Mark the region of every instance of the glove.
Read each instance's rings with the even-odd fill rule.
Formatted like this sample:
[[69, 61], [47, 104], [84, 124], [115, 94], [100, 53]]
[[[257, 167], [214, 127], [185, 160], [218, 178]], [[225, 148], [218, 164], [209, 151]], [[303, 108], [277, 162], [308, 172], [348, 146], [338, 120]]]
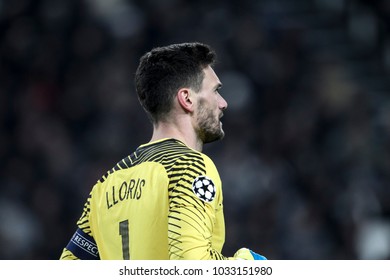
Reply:
[[256, 253], [249, 249], [245, 248], [241, 248], [235, 253], [234, 257], [235, 259], [246, 260], [267, 260], [267, 258], [261, 255]]

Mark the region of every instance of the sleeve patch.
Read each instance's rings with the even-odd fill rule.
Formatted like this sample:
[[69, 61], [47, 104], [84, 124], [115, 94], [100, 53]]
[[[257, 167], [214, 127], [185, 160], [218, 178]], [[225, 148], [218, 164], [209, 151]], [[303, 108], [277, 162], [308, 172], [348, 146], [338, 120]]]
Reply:
[[216, 192], [216, 189], [214, 184], [212, 180], [209, 178], [205, 176], [197, 176], [199, 177], [195, 178], [192, 184], [192, 189], [195, 195], [200, 199], [206, 202], [210, 202], [214, 200]]
[[90, 236], [82, 231], [81, 229], [77, 229], [77, 230], [72, 237], [66, 248], [67, 249], [72, 252], [75, 256], [81, 259], [90, 260], [98, 260], [99, 258], [99, 254], [97, 246], [94, 239]]

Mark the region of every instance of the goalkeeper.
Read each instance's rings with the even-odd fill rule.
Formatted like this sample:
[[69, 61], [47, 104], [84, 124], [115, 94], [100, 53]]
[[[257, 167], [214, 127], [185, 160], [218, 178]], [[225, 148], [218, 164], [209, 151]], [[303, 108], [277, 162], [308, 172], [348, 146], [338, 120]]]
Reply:
[[199, 43], [181, 43], [153, 49], [141, 58], [135, 76], [135, 83], [139, 101], [152, 122], [153, 132], [149, 142], [139, 146], [132, 154], [118, 162], [115, 166], [99, 179], [92, 189], [87, 199], [81, 216], [77, 223], [77, 229], [62, 253], [59, 259], [84, 259], [183, 260], [266, 259], [246, 248], [242, 248], [232, 257], [227, 257], [221, 254], [225, 238], [222, 184], [217, 170], [212, 160], [202, 152], [203, 145], [224, 138], [224, 132], [220, 121], [228, 104], [218, 91], [222, 85], [213, 68], [215, 60], [215, 53], [209, 46]]

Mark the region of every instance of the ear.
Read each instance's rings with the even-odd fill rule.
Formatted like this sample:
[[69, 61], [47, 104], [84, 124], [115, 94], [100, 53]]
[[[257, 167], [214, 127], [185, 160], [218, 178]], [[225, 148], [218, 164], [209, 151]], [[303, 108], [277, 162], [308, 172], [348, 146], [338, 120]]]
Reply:
[[192, 96], [193, 92], [188, 88], [180, 88], [177, 94], [177, 99], [179, 103], [184, 110], [189, 112], [193, 112], [194, 110], [194, 104], [192, 98]]

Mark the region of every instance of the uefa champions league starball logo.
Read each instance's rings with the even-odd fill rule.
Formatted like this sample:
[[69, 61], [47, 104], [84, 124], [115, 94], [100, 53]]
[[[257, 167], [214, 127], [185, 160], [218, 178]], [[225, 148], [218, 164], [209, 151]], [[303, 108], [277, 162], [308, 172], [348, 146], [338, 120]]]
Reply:
[[197, 197], [206, 202], [210, 202], [213, 201], [216, 193], [216, 189], [214, 184], [211, 179], [205, 176], [198, 176], [193, 182], [192, 187], [193, 191]]

